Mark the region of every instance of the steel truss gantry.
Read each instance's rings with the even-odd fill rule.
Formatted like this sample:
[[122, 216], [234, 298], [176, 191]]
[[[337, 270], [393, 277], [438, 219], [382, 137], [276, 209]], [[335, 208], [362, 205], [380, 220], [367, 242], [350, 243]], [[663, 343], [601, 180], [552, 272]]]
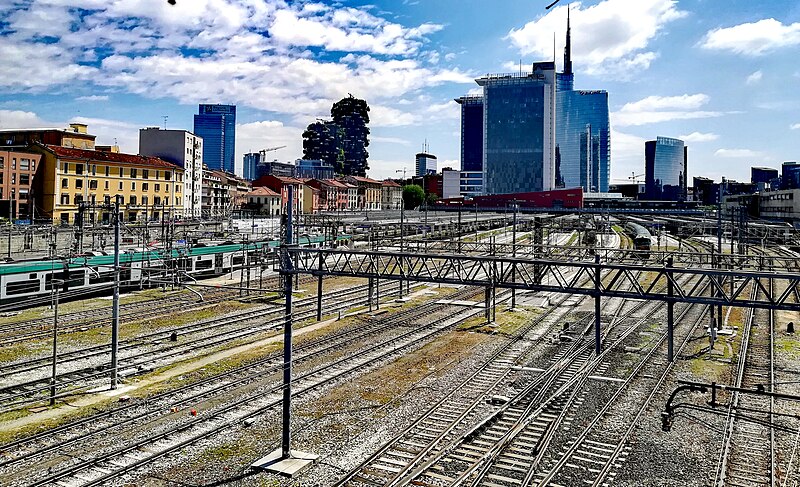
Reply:
[[576, 246], [540, 245], [485, 242], [451, 241], [427, 241], [416, 239], [406, 239], [404, 247], [410, 251], [421, 251], [446, 254], [453, 253], [475, 254], [528, 256], [540, 258], [551, 258], [559, 261], [566, 260], [572, 261], [577, 260], [594, 259], [595, 255], [600, 256], [602, 262], [608, 263], [649, 264], [665, 263], [672, 256], [675, 265], [679, 267], [688, 266], [710, 268], [759, 270], [784, 270], [800, 272], [800, 257], [788, 256], [717, 253], [705, 253], [655, 249], [641, 250]]
[[[800, 311], [800, 274], [776, 271], [707, 269], [698, 267], [672, 267], [670, 262], [658, 265], [603, 263], [597, 255], [594, 262], [516, 257], [434, 254], [382, 251], [311, 249], [293, 247], [287, 250], [292, 262], [292, 272], [317, 276], [344, 276], [371, 279], [403, 280], [586, 295], [597, 297], [663, 301], [670, 304], [687, 303]], [[749, 291], [753, 285], [760, 291], [754, 299]]]

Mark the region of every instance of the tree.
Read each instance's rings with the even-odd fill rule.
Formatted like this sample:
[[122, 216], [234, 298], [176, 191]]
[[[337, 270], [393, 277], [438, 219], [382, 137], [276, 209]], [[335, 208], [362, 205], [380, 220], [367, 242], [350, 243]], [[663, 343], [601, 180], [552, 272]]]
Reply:
[[369, 137], [370, 131], [368, 127], [370, 109], [366, 101], [350, 95], [333, 104], [331, 111], [333, 121], [343, 132], [342, 148], [344, 152], [344, 159], [343, 175], [366, 176], [366, 172], [369, 168], [367, 160], [369, 155], [366, 149], [369, 145]]
[[409, 185], [403, 186], [402, 195], [405, 209], [411, 210], [417, 207], [425, 201], [425, 194], [423, 189], [420, 185]]

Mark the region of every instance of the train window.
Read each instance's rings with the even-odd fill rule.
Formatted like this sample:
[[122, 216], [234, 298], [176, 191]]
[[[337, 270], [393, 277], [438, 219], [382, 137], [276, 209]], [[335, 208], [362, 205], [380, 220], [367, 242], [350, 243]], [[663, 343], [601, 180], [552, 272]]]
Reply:
[[213, 263], [210, 259], [205, 261], [198, 261], [195, 266], [195, 269], [198, 270], [211, 269], [213, 265]]
[[239, 265], [243, 264], [244, 259], [243, 256], [239, 255], [237, 256], [232, 256], [232, 260], [231, 258], [232, 265]]
[[37, 280], [37, 275], [36, 273], [33, 273], [29, 274], [29, 279], [35, 280], [36, 278]]
[[38, 292], [40, 288], [40, 282], [37, 280], [27, 280], [25, 281], [9, 282], [6, 287], [6, 295], [12, 295], [30, 293], [34, 292]]
[[93, 274], [95, 273], [90, 274], [89, 280], [89, 284], [97, 284], [109, 282], [113, 282], [114, 278], [114, 272], [106, 272], [105, 273]]

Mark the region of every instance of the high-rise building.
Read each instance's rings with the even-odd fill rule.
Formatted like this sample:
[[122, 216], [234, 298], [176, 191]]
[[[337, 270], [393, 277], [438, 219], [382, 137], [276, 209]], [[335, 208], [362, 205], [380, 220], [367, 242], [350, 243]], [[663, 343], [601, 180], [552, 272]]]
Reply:
[[566, 45], [564, 55], [564, 73], [557, 73], [556, 114], [556, 186], [565, 188], [582, 187], [585, 192], [607, 192], [609, 187], [610, 171], [610, 130], [608, 100], [608, 93], [603, 90], [574, 90], [574, 75], [572, 71], [571, 50], [571, 31], [568, 16]]
[[258, 176], [256, 176], [256, 169], [261, 161], [261, 153], [257, 152], [249, 152], [244, 155], [242, 162], [242, 176], [246, 179], [252, 181], [258, 179]]
[[194, 134], [202, 138], [204, 142], [203, 153], [203, 160], [210, 169], [221, 170], [234, 174], [235, 170], [235, 145], [236, 105], [200, 104], [198, 114], [194, 116]]
[[751, 183], [755, 185], [758, 191], [764, 191], [774, 189], [778, 189], [779, 173], [777, 169], [765, 167], [751, 167]]
[[782, 164], [781, 177], [781, 189], [796, 189], [800, 188], [800, 163], [793, 161], [787, 161]]
[[454, 99], [461, 107], [461, 152], [460, 157], [461, 168], [460, 191], [461, 195], [470, 197], [481, 194], [483, 190], [483, 114], [484, 108], [482, 95], [468, 95]]
[[653, 141], [646, 141], [645, 146], [645, 172], [646, 198], [654, 200], [671, 200], [680, 201], [686, 199], [686, 189], [687, 149], [682, 140], [664, 137], [658, 137]]
[[415, 176], [423, 176], [437, 173], [437, 157], [426, 152], [416, 153], [415, 160], [415, 169], [416, 167]]
[[139, 154], [143, 156], [157, 157], [184, 169], [183, 180], [184, 188], [182, 205], [184, 216], [198, 218], [202, 216], [202, 190], [204, 142], [202, 138], [190, 132], [183, 130], [168, 130], [157, 127], [140, 128], [139, 139]]
[[533, 63], [531, 73], [489, 75], [475, 80], [483, 88], [484, 110], [483, 167], [484, 192], [490, 194], [542, 191], [553, 189], [555, 182], [555, 66], [554, 62]]
[[[331, 111], [333, 122], [342, 132], [341, 148], [344, 159], [342, 173], [345, 175], [365, 177], [368, 169], [368, 153], [366, 149], [369, 145], [369, 107], [365, 100], [359, 99], [351, 95], [333, 104]], [[310, 157], [306, 154], [305, 158], [326, 160], [319, 157]]]

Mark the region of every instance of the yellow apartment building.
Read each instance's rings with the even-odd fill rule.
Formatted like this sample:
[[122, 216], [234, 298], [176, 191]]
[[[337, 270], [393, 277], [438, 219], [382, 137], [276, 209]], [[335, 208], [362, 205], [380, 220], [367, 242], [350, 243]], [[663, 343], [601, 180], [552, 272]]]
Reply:
[[[28, 149], [43, 155], [35, 176], [34, 198], [37, 213], [44, 217], [52, 218], [54, 224], [74, 224], [81, 202], [93, 204], [112, 204], [120, 197], [120, 208], [124, 221], [135, 222], [154, 221], [182, 216], [183, 212], [183, 169], [158, 158], [113, 152], [80, 149], [36, 143]], [[110, 212], [102, 209], [88, 209], [84, 215], [85, 222], [110, 222]]]

